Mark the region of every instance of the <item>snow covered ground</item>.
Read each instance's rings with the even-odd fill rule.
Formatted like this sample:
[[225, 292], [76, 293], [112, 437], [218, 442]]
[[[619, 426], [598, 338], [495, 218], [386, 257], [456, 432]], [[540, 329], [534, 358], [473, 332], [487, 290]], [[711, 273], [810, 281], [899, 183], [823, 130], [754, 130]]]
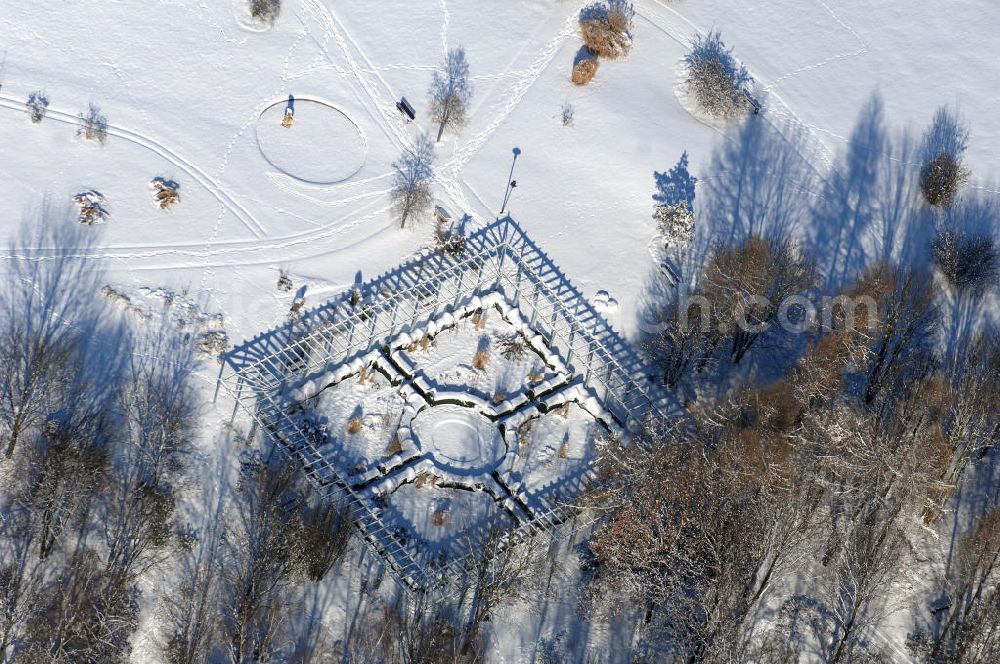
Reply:
[[[432, 73], [449, 47], [466, 46], [475, 90], [468, 127], [438, 144], [434, 194], [457, 216], [471, 214], [475, 226], [498, 213], [515, 149], [520, 148], [509, 212], [588, 297], [603, 291], [620, 304], [607, 315], [626, 335], [635, 332], [644, 289], [656, 265], [650, 254], [653, 172], [668, 170], [686, 150], [699, 185], [696, 209], [712, 186], [728, 179], [737, 165], [713, 157], [738, 138], [690, 115], [678, 93], [682, 60], [692, 35], [718, 28], [757, 81], [766, 108], [761, 120], [788, 140], [820, 174], [836, 162], [872, 94], [881, 94], [888, 131], [919, 133], [942, 103], [954, 106], [972, 128], [967, 159], [980, 194], [995, 198], [1000, 129], [994, 106], [1000, 71], [995, 41], [1000, 5], [989, 0], [949, 4], [805, 0], [638, 0], [634, 51], [624, 60], [604, 63], [592, 84], [577, 88], [568, 77], [579, 44], [576, 0], [377, 0], [287, 0], [273, 28], [251, 23], [242, 0], [112, 3], [105, 0], [0, 2], [0, 244], [9, 247], [24, 225], [76, 223], [71, 197], [87, 190], [103, 194], [110, 217], [94, 228], [111, 289], [141, 303], [167, 292], [181, 294], [196, 333], [220, 331], [231, 345], [282, 322], [298, 296], [310, 307], [392, 267], [429, 242], [429, 226], [401, 231], [389, 208], [390, 164], [421, 130], [432, 132], [425, 93]], [[388, 445], [368, 427], [399, 404], [379, 391], [375, 386], [344, 385], [371, 401], [358, 442], [381, 451]], [[108, 142], [102, 147], [77, 137], [77, 116], [93, 101], [108, 118]], [[531, 661], [536, 635], [500, 628], [503, 661]], [[158, 176], [179, 183], [180, 203], [160, 210], [148, 184]], [[530, 453], [555, 464], [571, 464], [581, 450], [534, 445]], [[42, 123], [31, 124], [23, 102], [38, 89], [51, 101]], [[228, 419], [231, 403], [221, 403], [206, 423], [205, 441], [215, 441], [218, 422]], [[417, 109], [417, 122], [407, 124], [394, 103], [405, 95]], [[565, 424], [546, 414], [538, 428], [588, 428], [586, 418]], [[715, 235], [728, 221], [704, 215], [701, 233]], [[203, 369], [208, 399], [219, 367], [208, 361]], [[501, 375], [488, 375], [482, 390], [508, 389]], [[291, 128], [280, 127], [290, 96], [296, 108]], [[563, 126], [560, 112], [567, 102], [575, 108], [572, 126]], [[275, 288], [282, 272], [294, 282], [289, 293]], [[819, 189], [800, 192], [806, 202], [818, 201]], [[393, 502], [405, 511], [414, 507], [398, 497]], [[205, 443], [208, 456], [225, 453]], [[799, 228], [805, 238], [818, 229]]]

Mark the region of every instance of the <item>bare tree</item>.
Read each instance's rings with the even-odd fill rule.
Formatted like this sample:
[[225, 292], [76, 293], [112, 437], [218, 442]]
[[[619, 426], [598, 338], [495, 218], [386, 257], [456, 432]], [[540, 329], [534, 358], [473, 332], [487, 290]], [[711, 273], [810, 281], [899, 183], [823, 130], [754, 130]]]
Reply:
[[1000, 507], [994, 507], [979, 517], [973, 527], [959, 538], [954, 561], [948, 568], [942, 584], [948, 604], [942, 623], [932, 633], [920, 628], [910, 638], [910, 645], [930, 664], [972, 664], [996, 661], [1000, 656]]
[[73, 225], [62, 223], [73, 217], [70, 211], [60, 212], [45, 205], [32, 226], [23, 230], [10, 266], [11, 273], [0, 295], [0, 424], [7, 439], [5, 454], [8, 459], [13, 456], [21, 436], [27, 429], [40, 427], [52, 410], [57, 386], [73, 384], [81, 362], [82, 336], [90, 326], [90, 317], [97, 313], [97, 306], [93, 299], [99, 276], [95, 263], [82, 257], [93, 245], [93, 241]]
[[466, 125], [468, 108], [473, 91], [469, 78], [469, 67], [463, 47], [457, 47], [448, 51], [442, 69], [434, 72], [429, 92], [431, 107], [431, 117], [439, 126], [437, 141], [441, 140], [445, 128], [457, 130]]
[[878, 304], [878, 317], [872, 331], [872, 353], [867, 372], [867, 383], [864, 396], [865, 403], [871, 403], [882, 390], [891, 389], [908, 352], [922, 349], [938, 320], [938, 311], [934, 303], [935, 293], [933, 282], [927, 273], [914, 267], [903, 268], [880, 262], [868, 268], [859, 280], [852, 294], [855, 297], [869, 297]]
[[286, 506], [295, 500], [295, 471], [290, 467], [270, 467], [262, 464], [252, 469], [242, 478], [236, 516], [224, 539], [226, 545], [222, 573], [224, 600], [222, 623], [230, 659], [234, 664], [268, 659], [280, 649], [281, 626], [287, 610], [287, 590], [299, 565], [300, 553], [298, 549], [300, 522]]
[[99, 107], [90, 102], [87, 112], [79, 114], [80, 123], [81, 125], [78, 130], [78, 134], [88, 140], [95, 140], [102, 145], [106, 142], [108, 133], [108, 124], [106, 116], [102, 113]]
[[462, 656], [473, 652], [482, 624], [491, 618], [495, 610], [501, 606], [522, 601], [538, 590], [543, 569], [543, 554], [549, 542], [542, 536], [516, 542], [510, 541], [511, 531], [501, 523], [496, 523], [480, 536], [470, 536], [467, 549], [478, 554], [469, 576], [457, 581], [462, 585], [458, 589], [463, 598], [468, 592], [472, 593], [465, 639], [461, 649]]
[[125, 589], [118, 578], [102, 564], [97, 553], [84, 547], [75, 550], [49, 585], [28, 623], [25, 638], [26, 648], [17, 661], [66, 663], [104, 661], [127, 661], [131, 650], [130, 638], [138, 622], [138, 607], [135, 589], [130, 586]]
[[803, 294], [815, 285], [816, 275], [811, 263], [797, 252], [787, 241], [751, 236], [739, 246], [723, 248], [714, 255], [706, 267], [699, 286], [699, 293], [710, 303], [720, 327], [731, 340], [731, 360], [738, 364], [760, 336], [776, 323], [782, 306], [789, 297]]
[[430, 207], [433, 199], [430, 185], [433, 175], [434, 145], [424, 133], [417, 137], [413, 146], [406, 147], [398, 160], [393, 163], [393, 177], [390, 195], [393, 203], [394, 212], [400, 216], [400, 227], [404, 228], [408, 219], [414, 217], [419, 218], [426, 214]]

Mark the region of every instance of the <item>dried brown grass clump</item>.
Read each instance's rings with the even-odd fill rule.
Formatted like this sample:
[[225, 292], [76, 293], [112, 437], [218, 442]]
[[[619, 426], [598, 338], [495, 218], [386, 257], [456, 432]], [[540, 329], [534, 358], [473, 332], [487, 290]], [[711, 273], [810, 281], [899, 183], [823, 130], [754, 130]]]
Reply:
[[402, 450], [402, 442], [399, 435], [397, 434], [392, 437], [390, 442], [385, 451], [386, 456], [391, 456], [400, 453]]
[[569, 408], [569, 402], [567, 402], [553, 409], [553, 413], [560, 416], [564, 418], [568, 418]]
[[569, 447], [568, 442], [564, 442], [559, 449], [558, 453], [558, 457], [565, 460], [568, 456], [569, 451]]
[[487, 350], [480, 350], [475, 355], [473, 359], [473, 367], [478, 370], [484, 370], [491, 360], [491, 353]]
[[629, 53], [632, 42], [627, 32], [615, 30], [610, 24], [607, 16], [600, 18], [593, 18], [581, 21], [580, 25], [582, 38], [588, 48], [599, 56], [611, 59], [617, 59], [625, 56]]
[[499, 405], [507, 398], [505, 393], [498, 391], [492, 396], [492, 401], [493, 405]]
[[476, 330], [484, 330], [486, 326], [488, 319], [488, 314], [484, 311], [478, 311], [472, 314], [471, 319]]
[[358, 433], [362, 430], [363, 426], [363, 420], [361, 416], [357, 416], [351, 418], [348, 422], [346, 429], [347, 433], [353, 435]]
[[595, 58], [584, 58], [574, 65], [571, 78], [573, 83], [579, 85], [585, 85], [593, 79], [599, 67], [599, 61]]
[[521, 423], [517, 428], [517, 436], [518, 440], [522, 445], [526, 444], [535, 422], [534, 417]]
[[436, 526], [444, 526], [449, 522], [450, 518], [450, 512], [446, 509], [442, 509], [440, 510], [436, 510], [432, 515], [432, 524]]

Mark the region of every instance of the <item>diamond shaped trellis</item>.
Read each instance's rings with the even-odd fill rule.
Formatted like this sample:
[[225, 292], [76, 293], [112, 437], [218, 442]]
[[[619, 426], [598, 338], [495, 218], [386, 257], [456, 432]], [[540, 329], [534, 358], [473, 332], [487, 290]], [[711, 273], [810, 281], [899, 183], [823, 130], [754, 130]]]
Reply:
[[608, 431], [626, 432], [659, 408], [642, 376], [640, 358], [509, 217], [470, 234], [461, 254], [428, 252], [344, 296], [304, 314], [299, 320], [255, 337], [228, 354], [223, 384], [275, 444], [301, 464], [308, 478], [320, 488], [347, 501], [367, 542], [383, 557], [398, 579], [411, 589], [424, 589], [464, 570], [473, 560], [469, 544], [485, 528], [501, 528], [506, 546], [540, 531], [556, 528], [568, 518], [572, 502], [592, 475], [600, 453], [595, 442]]

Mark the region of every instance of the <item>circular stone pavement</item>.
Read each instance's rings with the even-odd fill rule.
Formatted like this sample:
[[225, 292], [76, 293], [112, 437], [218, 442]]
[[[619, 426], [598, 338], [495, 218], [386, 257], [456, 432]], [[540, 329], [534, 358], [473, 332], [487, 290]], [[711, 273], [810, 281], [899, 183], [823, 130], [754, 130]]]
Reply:
[[431, 455], [436, 463], [445, 469], [485, 472], [495, 467], [505, 454], [505, 444], [495, 424], [475, 409], [456, 405], [446, 404], [432, 407], [421, 412], [413, 420], [413, 431], [422, 450]]
[[[358, 172], [363, 165], [367, 154], [367, 143], [361, 130], [351, 118], [331, 104], [310, 98], [294, 98], [276, 102], [263, 110], [256, 123], [256, 135], [259, 148], [265, 159], [275, 168], [291, 177], [311, 184], [332, 184], [346, 180]], [[294, 111], [292, 126], [285, 127], [282, 123], [290, 103]]]

